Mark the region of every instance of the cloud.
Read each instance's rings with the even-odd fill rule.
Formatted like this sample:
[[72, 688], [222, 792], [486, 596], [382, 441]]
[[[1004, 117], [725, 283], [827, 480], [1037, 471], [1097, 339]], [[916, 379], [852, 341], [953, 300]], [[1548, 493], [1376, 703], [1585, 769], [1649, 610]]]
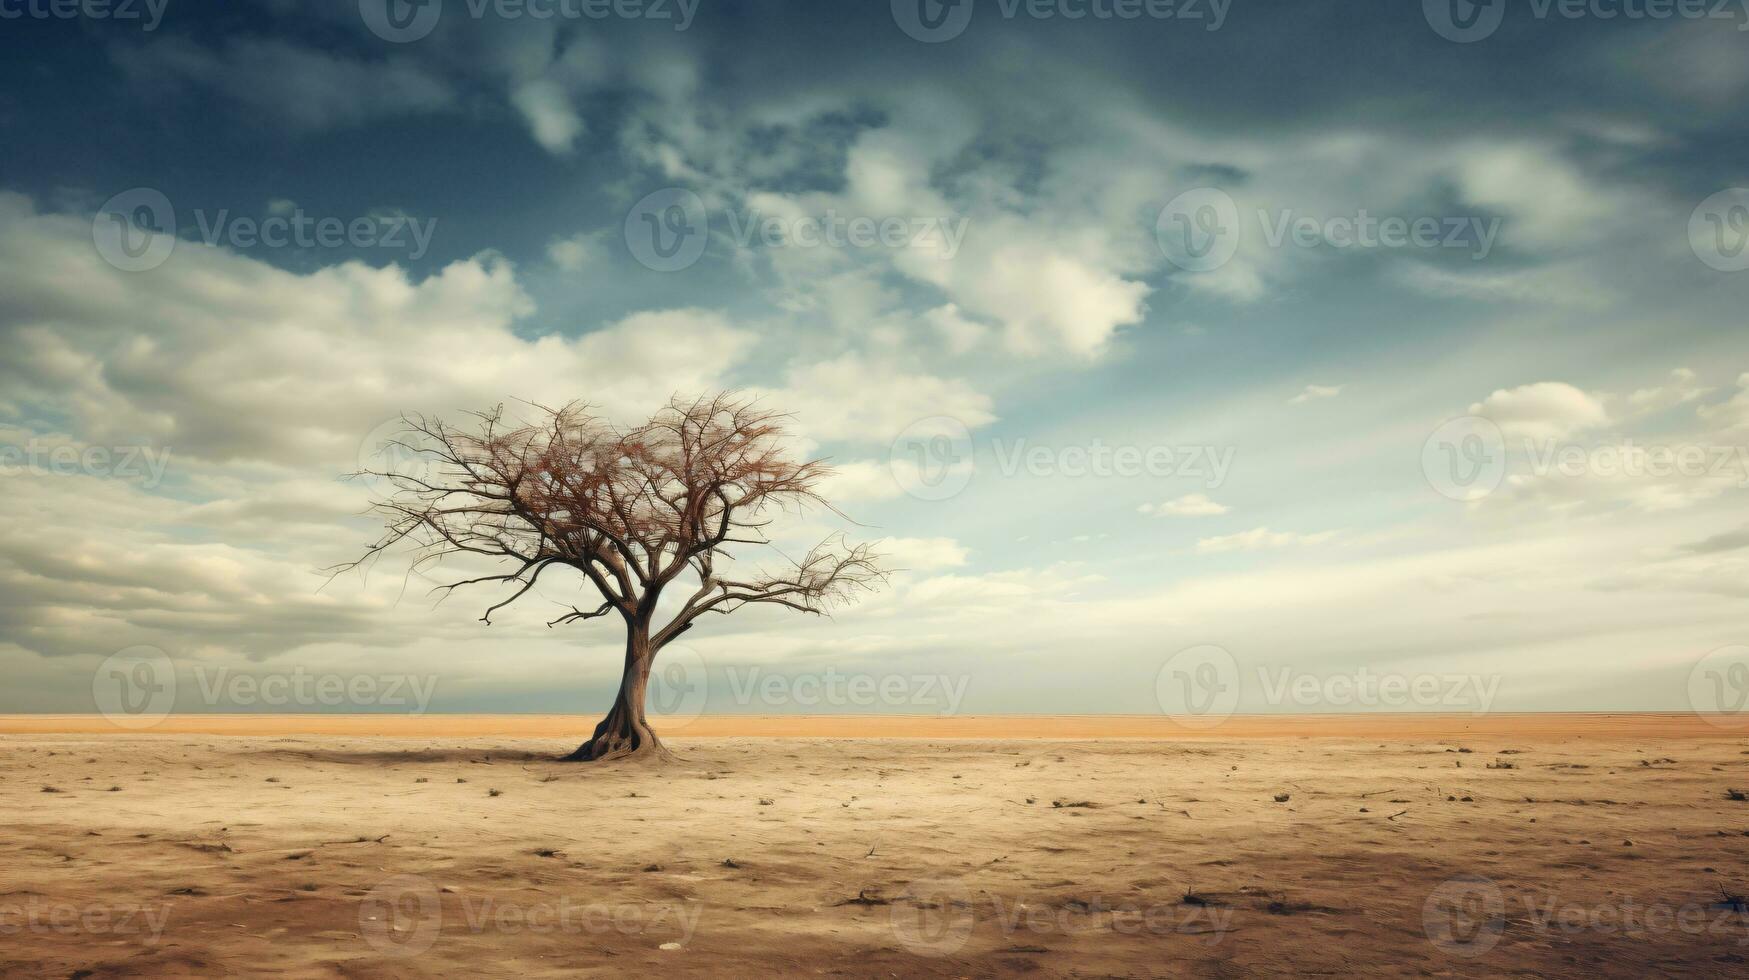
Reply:
[[767, 392], [772, 402], [795, 414], [798, 431], [817, 441], [847, 440], [888, 444], [913, 423], [932, 417], [951, 419], [970, 430], [996, 420], [991, 398], [960, 379], [946, 379], [855, 353], [848, 353], [829, 360], [791, 365], [782, 387]]
[[1733, 20], [1734, 29], [1717, 29], [1715, 24], [1693, 19], [1682, 21], [1650, 37], [1633, 37], [1630, 42], [1614, 45], [1610, 55], [1618, 63], [1628, 65], [1640, 81], [1689, 102], [1703, 106], [1723, 106], [1735, 103], [1749, 87], [1749, 69], [1736, 42], [1741, 39], [1742, 26]]
[[281, 40], [247, 37], [230, 39], [217, 48], [205, 48], [180, 37], [161, 37], [145, 43], [111, 48], [114, 60], [133, 84], [151, 90], [198, 84], [231, 99], [250, 112], [302, 131], [357, 125], [379, 119], [436, 113], [452, 109], [459, 100], [448, 80], [404, 57], [375, 60], [348, 57]]
[[1489, 143], [1462, 151], [1455, 164], [1455, 180], [1466, 201], [1505, 213], [1508, 244], [1565, 247], [1589, 238], [1602, 218], [1619, 219], [1623, 212], [1611, 191], [1587, 179], [1580, 170], [1549, 146], [1530, 143]]
[[1667, 384], [1635, 390], [1628, 398], [1629, 405], [1637, 412], [1653, 412], [1691, 403], [1711, 393], [1714, 389], [1699, 385], [1696, 372], [1685, 368], [1679, 368], [1671, 371]]
[[964, 566], [968, 561], [969, 549], [950, 538], [909, 538], [895, 537], [878, 540], [871, 545], [881, 554], [891, 569], [911, 571], [931, 571], [944, 568]]
[[1749, 428], [1749, 373], [1744, 373], [1736, 380], [1739, 390], [1728, 402], [1718, 405], [1700, 408], [1700, 417], [1727, 432], [1735, 432]]
[[[1648, 513], [1686, 510], [1749, 486], [1749, 442], [1734, 435], [1731, 426], [1712, 434], [1698, 427], [1673, 428], [1666, 410], [1697, 403], [1711, 393], [1691, 370], [1677, 369], [1663, 385], [1637, 389], [1625, 400], [1630, 411], [1619, 423], [1607, 419], [1599, 399], [1566, 385], [1536, 385], [1495, 394], [1471, 411], [1497, 419], [1508, 433], [1528, 440], [1525, 445], [1509, 445], [1510, 463], [1504, 485], [1479, 503], [1490, 508], [1531, 505], [1552, 512], [1579, 514], [1626, 508]], [[1693, 419], [1715, 425], [1732, 417], [1734, 401], [1696, 407]], [[1617, 426], [1605, 439], [1585, 435], [1605, 424]]]
[[112, 443], [145, 440], [186, 458], [335, 465], [351, 470], [360, 438], [403, 411], [448, 412], [487, 407], [513, 397], [551, 404], [586, 398], [609, 413], [637, 414], [677, 392], [716, 387], [750, 349], [753, 337], [711, 310], [687, 309], [639, 313], [580, 337], [521, 336], [514, 324], [534, 309], [508, 261], [488, 255], [453, 263], [417, 282], [399, 267], [346, 262], [301, 276], [198, 242], [180, 241], [166, 264], [145, 274], [124, 273], [105, 264], [90, 245], [90, 219], [35, 212], [27, 198], [0, 194], [0, 377], [17, 402], [48, 417], [70, 412], [78, 437]]
[[[279, 158], [330, 156], [443, 220], [438, 254], [473, 258], [413, 270], [304, 255], [327, 268], [301, 275], [185, 240], [165, 268], [121, 276], [92, 259], [89, 213], [37, 215], [0, 197], [0, 415], [20, 438], [46, 434], [78, 446], [142, 442], [175, 450], [161, 494], [120, 480], [27, 476], [5, 486], [18, 517], [0, 540], [0, 636], [16, 699], [58, 670], [61, 709], [88, 701], [95, 654], [146, 639], [177, 652], [443, 672], [445, 699], [481, 677], [501, 708], [582, 711], [587, 693], [539, 679], [594, 677], [609, 691], [621, 649], [610, 627], [547, 632], [541, 612], [577, 596], [558, 581], [482, 641], [471, 600], [431, 609], [397, 571], [316, 589], [310, 570], [351, 554], [372, 528], [352, 518], [365, 490], [330, 478], [356, 465], [364, 434], [402, 410], [476, 408], [509, 396], [586, 397], [628, 416], [679, 387], [744, 383], [798, 416], [822, 454], [848, 458], [830, 488], [878, 526], [915, 536], [916, 571], [835, 621], [734, 616], [691, 636], [709, 656], [963, 671], [982, 710], [1150, 710], [1163, 647], [1207, 641], [1321, 670], [1363, 662], [1508, 672], [1510, 695], [1529, 708], [1680, 703], [1689, 662], [1741, 623], [1740, 495], [1722, 480], [1526, 480], [1520, 471], [1484, 503], [1417, 521], [1431, 497], [1413, 470], [1424, 424], [1510, 380], [1561, 377], [1593, 404], [1529, 405], [1521, 388], [1496, 405], [1510, 427], [1562, 432], [1584, 454], [1647, 440], [1727, 446], [1749, 427], [1749, 395], [1680, 376], [1624, 386], [1650, 323], [1697, 369], [1742, 371], [1735, 283], [1698, 267], [1681, 227], [1732, 160], [1684, 134], [1729, 131], [1748, 73], [1732, 25], [1547, 33], [1555, 60], [1587, 69], [1544, 77], [1528, 101], [1512, 46], [1466, 45], [1296, 6], [1222, 52], [1229, 72], [1148, 72], [1209, 55], [1203, 33], [1072, 31], [1037, 22], [968, 33], [937, 59], [895, 30], [884, 6], [798, 8], [703, 19], [681, 37], [664, 24], [449, 18], [417, 45], [383, 45], [346, 4], [297, 9], [276, 0], [238, 23], [303, 41], [217, 40], [226, 24], [170, 24], [146, 46], [111, 37], [121, 84], [61, 87], [57, 99], [16, 102], [17, 186], [114, 189], [115, 160], [60, 161], [62, 118], [97, 118], [118, 147], [156, 140], [205, 152], [125, 155], [133, 180], [250, 202], [290, 194], [310, 213], [358, 210], [350, 183], [315, 178], [267, 188]], [[1261, 529], [1214, 539], [1210, 575], [1141, 568], [1116, 591], [1084, 567], [1048, 564], [1071, 539], [1106, 563], [1122, 554], [1127, 500], [1197, 511], [1179, 489], [1126, 492], [1104, 481], [1032, 480], [1012, 494], [981, 480], [956, 499], [923, 508], [900, 492], [885, 452], [894, 429], [933, 412], [984, 425], [1000, 412], [1008, 431], [1238, 446], [1248, 510], [1258, 488], [1289, 488], [1310, 508], [1276, 526], [1370, 525], [1289, 563], [1280, 551], [1319, 536]], [[755, 201], [774, 212], [969, 219], [962, 249], [713, 249], [687, 274], [650, 277], [615, 260], [625, 204], [665, 184], [696, 189], [713, 212]], [[1266, 247], [1252, 216], [1287, 209], [1305, 217], [1465, 215], [1503, 219], [1499, 247], [1482, 262], [1453, 251]], [[1168, 268], [1152, 238], [1154, 215], [1179, 189], [1220, 185], [1236, 197], [1248, 236], [1221, 270], [1193, 275]], [[1246, 360], [1249, 350], [1290, 350], [1315, 325], [1326, 364], [1358, 365], [1374, 418], [1284, 431], [1277, 407], [1309, 371], [1303, 358]], [[1377, 75], [1339, 70], [1260, 98], [1255, 81], [1307, 54], [1348, 66], [1389, 41], [1428, 68], [1379, 99]], [[501, 188], [449, 187], [381, 158], [378, 124], [411, 147], [439, 146], [467, 173], [510, 159], [518, 178]], [[765, 58], [769, 50], [813, 51], [848, 32], [868, 41], [831, 59]], [[1141, 367], [1176, 371], [1166, 389], [1135, 389]], [[211, 128], [245, 115], [251, 140]], [[1404, 324], [1386, 339], [1364, 323]]]
[[578, 273], [602, 261], [606, 255], [598, 235], [581, 233], [570, 237], [551, 240], [547, 248], [547, 256], [554, 266], [567, 273]]
[[1174, 281], [1184, 284], [1190, 290], [1237, 303], [1250, 303], [1261, 299], [1269, 292], [1260, 268], [1264, 264], [1252, 256], [1241, 254], [1220, 267], [1212, 270], [1175, 275]]
[[572, 105], [565, 93], [557, 84], [544, 79], [527, 82], [516, 88], [510, 95], [511, 103], [527, 122], [536, 141], [550, 152], [560, 154], [569, 153], [577, 140], [587, 129], [585, 122]]
[[1196, 551], [1201, 554], [1251, 551], [1316, 545], [1335, 537], [1336, 532], [1330, 531], [1307, 534], [1296, 532], [1276, 532], [1264, 527], [1258, 527], [1248, 531], [1225, 536], [1202, 538], [1197, 542]]
[[1578, 432], [1601, 427], [1609, 423], [1609, 416], [1600, 399], [1569, 384], [1558, 382], [1541, 382], [1510, 389], [1498, 389], [1482, 401], [1469, 406], [1469, 414], [1487, 418], [1497, 424], [1507, 436], [1539, 441], [1564, 439]]
[[927, 268], [917, 261], [910, 264], [911, 271], [938, 285], [964, 309], [1002, 322], [1007, 348], [1022, 355], [1041, 355], [1057, 349], [1088, 358], [1099, 356], [1118, 329], [1141, 321], [1150, 287], [1087, 258], [1088, 253], [1066, 250], [1039, 235], [1036, 225], [1006, 218], [980, 227], [977, 237], [969, 237], [955, 261]]
[[572, 371], [571, 391], [583, 391], [591, 402], [628, 414], [640, 414], [674, 394], [688, 394], [724, 387], [724, 377], [739, 364], [757, 341], [753, 333], [732, 325], [722, 313], [702, 308], [638, 312], [562, 346], [541, 341], [556, 356], [576, 358], [564, 367]]
[[1625, 507], [1648, 513], [1689, 509], [1734, 490], [1749, 488], [1749, 447], [1711, 446], [1698, 443], [1665, 444], [1624, 441], [1585, 446], [1565, 445], [1544, 460], [1539, 449], [1531, 449], [1527, 472], [1511, 473], [1501, 488], [1483, 503], [1491, 507], [1532, 504], [1553, 512], [1608, 511]]
[[832, 464], [831, 473], [821, 484], [821, 493], [828, 501], [845, 502], [891, 499], [903, 495], [903, 489], [895, 479], [893, 469], [886, 460], [859, 460]]
[[1517, 268], [1484, 267], [1470, 268], [1441, 267], [1424, 262], [1405, 262], [1398, 267], [1396, 278], [1414, 291], [1438, 298], [1452, 298], [1499, 304], [1539, 306], [1550, 305], [1589, 310], [1607, 310], [1617, 301], [1617, 287], [1610, 282], [1599, 278], [1596, 263], [1587, 261], [1545, 261], [1531, 267]]
[[[256, 504], [251, 514], [233, 507], [228, 514], [149, 494], [130, 484], [84, 475], [13, 474], [7, 477], [7, 493], [19, 521], [0, 533], [0, 588], [9, 596], [0, 630], [11, 642], [48, 656], [87, 654], [103, 656], [136, 643], [149, 643], [184, 651], [214, 650], [260, 658], [320, 642], [343, 641], [373, 645], [403, 642], [380, 632], [372, 610], [386, 608], [385, 594], [317, 595], [312, 542], [333, 543], [335, 527], [351, 522], [335, 510], [358, 511], [363, 502], [358, 490], [329, 481], [325, 500], [307, 502], [329, 518], [326, 523], [301, 520], [292, 536], [277, 548], [259, 548], [286, 526], [284, 507]], [[225, 528], [223, 535], [189, 534], [192, 528]]]
[[[943, 137], [939, 121], [906, 117], [885, 128], [864, 133], [847, 151], [842, 195], [810, 195], [808, 212], [835, 211], [878, 219], [894, 218], [963, 228], [964, 234], [955, 251], [941, 234], [878, 256], [908, 278], [935, 287], [949, 301], [925, 316], [958, 350], [968, 350], [983, 332], [969, 317], [993, 321], [1000, 326], [1005, 349], [1026, 358], [1064, 352], [1087, 360], [1099, 357], [1118, 330], [1142, 321], [1151, 287], [1129, 274], [1139, 266], [1115, 244], [1107, 227], [1070, 212], [1048, 223], [1012, 212], [994, 202], [952, 199], [932, 184], [930, 171], [964, 143], [965, 135]], [[778, 195], [763, 195], [768, 206], [777, 207]]]
[[1227, 513], [1230, 508], [1218, 503], [1201, 493], [1193, 493], [1159, 504], [1146, 503], [1137, 508], [1140, 513], [1161, 516], [1217, 516]]
[[922, 319], [937, 331], [951, 353], [964, 354], [980, 346], [985, 340], [989, 332], [988, 328], [961, 315], [957, 306], [950, 303], [930, 310], [923, 314]]
[[1749, 527], [1739, 529], [1709, 536], [1702, 540], [1681, 546], [1679, 550], [1692, 554], [1713, 554], [1749, 548]]
[[1326, 399], [1338, 396], [1346, 386], [1342, 385], [1328, 386], [1309, 384], [1300, 393], [1289, 400], [1289, 404], [1302, 404], [1315, 399]]
[[[638, 418], [672, 394], [717, 388], [750, 350], [754, 337], [715, 311], [689, 308], [638, 312], [579, 337], [524, 336], [514, 328], [533, 308], [508, 262], [490, 255], [454, 263], [418, 281], [399, 268], [344, 262], [303, 276], [195, 242], [180, 241], [167, 263], [146, 273], [125, 274], [105, 264], [90, 243], [91, 218], [38, 213], [26, 197], [0, 194], [0, 380], [11, 397], [13, 422], [0, 428], [6, 445], [139, 447], [169, 456], [163, 488], [93, 473], [7, 472], [7, 493], [21, 519], [0, 536], [0, 587], [10, 599], [3, 635], [14, 644], [46, 655], [101, 654], [143, 641], [196, 656], [263, 658], [325, 644], [397, 645], [469, 622], [469, 602], [433, 618], [423, 607], [425, 583], [410, 582], [414, 606], [399, 612], [400, 573], [319, 590], [315, 570], [354, 556], [373, 530], [360, 518], [371, 488], [339, 479], [360, 466], [372, 439], [405, 410], [448, 416], [520, 398], [551, 404], [580, 399], [617, 418]], [[948, 548], [918, 554], [947, 562]]]
[[962, 617], [967, 611], [999, 609], [1017, 610], [1027, 605], [1071, 598], [1081, 589], [1104, 583], [1105, 577], [1086, 571], [1077, 563], [1060, 563], [1043, 569], [1027, 569], [979, 574], [946, 574], [922, 579], [909, 586], [902, 597], [917, 606], [918, 615], [930, 615], [941, 609], [950, 610], [955, 618]]

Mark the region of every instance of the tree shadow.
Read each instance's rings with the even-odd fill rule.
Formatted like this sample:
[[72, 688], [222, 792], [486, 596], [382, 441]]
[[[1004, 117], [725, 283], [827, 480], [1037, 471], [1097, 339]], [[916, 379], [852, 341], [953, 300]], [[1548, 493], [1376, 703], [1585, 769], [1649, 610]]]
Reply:
[[250, 750], [247, 754], [256, 757], [336, 765], [363, 765], [378, 766], [405, 764], [450, 764], [509, 765], [541, 762], [559, 764], [572, 743], [568, 740], [556, 740], [552, 749], [539, 751], [521, 749], [509, 750], [500, 748], [444, 746], [412, 747], [401, 749], [385, 749], [378, 747], [352, 749], [275, 747]]

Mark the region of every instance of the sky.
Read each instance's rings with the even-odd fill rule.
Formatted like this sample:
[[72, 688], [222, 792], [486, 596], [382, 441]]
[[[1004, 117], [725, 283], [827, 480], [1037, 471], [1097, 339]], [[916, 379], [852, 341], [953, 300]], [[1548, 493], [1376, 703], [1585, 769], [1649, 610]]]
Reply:
[[845, 515], [799, 513], [777, 533], [787, 549], [841, 530], [886, 552], [893, 573], [884, 590], [826, 618], [755, 609], [700, 625], [657, 664], [674, 724], [700, 712], [1131, 713], [1218, 720], [1233, 711], [1740, 710], [1749, 691], [1749, 271], [1749, 5], [1191, 0], [840, 0], [833, 2], [405, 0], [0, 0], [0, 670], [0, 711], [92, 712], [140, 664], [163, 670], [154, 704], [172, 710], [601, 712], [617, 682], [623, 641], [613, 621], [545, 626], [587, 593], [555, 577], [485, 626], [491, 589], [436, 599], [394, 562], [331, 578], [374, 537], [372, 466], [399, 416], [580, 400], [634, 422], [674, 395], [738, 388], [793, 416], [797, 452], [833, 461], [828, 495]]

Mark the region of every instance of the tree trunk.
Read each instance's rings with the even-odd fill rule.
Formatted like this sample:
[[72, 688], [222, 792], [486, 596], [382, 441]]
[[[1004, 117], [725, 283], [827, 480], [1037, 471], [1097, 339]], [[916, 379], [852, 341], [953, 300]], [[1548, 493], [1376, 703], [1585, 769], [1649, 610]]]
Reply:
[[633, 624], [629, 629], [622, 681], [612, 708], [595, 729], [593, 735], [563, 761], [597, 761], [635, 757], [670, 758], [670, 753], [662, 745], [648, 723], [645, 712], [646, 694], [655, 651], [650, 642], [648, 624]]

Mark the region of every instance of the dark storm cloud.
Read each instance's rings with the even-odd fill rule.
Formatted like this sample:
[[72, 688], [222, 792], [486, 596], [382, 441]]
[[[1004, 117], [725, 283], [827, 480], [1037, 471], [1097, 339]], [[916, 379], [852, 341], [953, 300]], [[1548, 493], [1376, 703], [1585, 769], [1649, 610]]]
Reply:
[[658, 87], [662, 56], [680, 54], [700, 74], [700, 98], [727, 106], [799, 92], [853, 95], [932, 82], [975, 97], [1024, 124], [1120, 97], [1213, 132], [1305, 131], [1358, 124], [1426, 133], [1521, 132], [1605, 109], [1612, 122], [1653, 124], [1701, 141], [1744, 121], [1744, 37], [1733, 22], [1542, 16], [1515, 4], [1494, 34], [1476, 43], [1453, 43], [1432, 30], [1420, 3], [1368, 0], [1282, 4], [1233, 1], [1218, 31], [1205, 20], [1035, 17], [1003, 0], [976, 0], [965, 32], [942, 44], [918, 43], [898, 28], [891, 3], [702, 2], [686, 31], [652, 19], [505, 17], [484, 0], [448, 0], [435, 31], [418, 41], [396, 45], [370, 34], [352, 0], [314, 4], [189, 2], [173, 4], [162, 27], [146, 35], [92, 25], [14, 24], [5, 43], [19, 46], [2, 69], [20, 122], [99, 101], [141, 116], [115, 134], [199, 141], [214, 109], [241, 106], [256, 129], [300, 129], [402, 115], [449, 131], [464, 158], [490, 148], [468, 146], [467, 133], [505, 111], [504, 87], [539, 72], [569, 92], [600, 96], [587, 107], [590, 131], [611, 127], [623, 107], [606, 96]]

